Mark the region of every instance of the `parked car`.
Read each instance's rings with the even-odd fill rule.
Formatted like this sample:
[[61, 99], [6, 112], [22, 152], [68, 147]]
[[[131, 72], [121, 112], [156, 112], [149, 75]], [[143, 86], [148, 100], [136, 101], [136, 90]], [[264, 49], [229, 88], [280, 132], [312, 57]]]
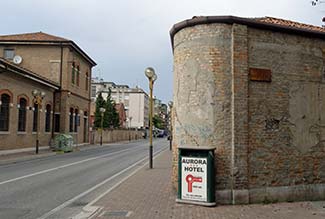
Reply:
[[156, 137], [157, 137], [161, 138], [166, 136], [165, 131], [166, 130], [163, 130], [155, 128], [153, 131], [153, 136]]

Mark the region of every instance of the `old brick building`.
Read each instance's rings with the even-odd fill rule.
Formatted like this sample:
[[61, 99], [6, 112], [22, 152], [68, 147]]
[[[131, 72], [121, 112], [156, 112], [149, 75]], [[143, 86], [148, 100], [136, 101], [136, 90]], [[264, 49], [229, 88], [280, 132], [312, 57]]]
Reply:
[[90, 110], [90, 88], [91, 68], [97, 64], [76, 44], [70, 40], [40, 32], [34, 33], [0, 36], [0, 95], [1, 99], [0, 106], [0, 150], [18, 148], [32, 147], [35, 143], [36, 127], [38, 126], [36, 118], [37, 114], [37, 105], [34, 105], [32, 91], [36, 89], [47, 93], [40, 108], [40, 146], [48, 146], [52, 138], [58, 133], [68, 133], [74, 136], [75, 142], [79, 143], [88, 142], [89, 122], [88, 117]]
[[195, 17], [174, 25], [170, 32], [174, 56], [174, 127], [173, 131], [174, 169], [174, 178], [176, 183], [177, 167], [177, 148], [182, 146], [215, 148], [216, 190], [216, 202], [221, 203], [251, 203], [255, 202], [312, 200], [325, 199], [325, 28], [270, 17], [258, 18], [244, 18], [229, 16], [212, 16], [210, 17]]

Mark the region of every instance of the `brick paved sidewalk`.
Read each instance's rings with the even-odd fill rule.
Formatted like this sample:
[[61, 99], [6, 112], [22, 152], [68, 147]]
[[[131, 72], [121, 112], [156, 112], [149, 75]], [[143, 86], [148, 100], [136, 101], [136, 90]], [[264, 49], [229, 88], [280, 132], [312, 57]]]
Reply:
[[213, 207], [207, 207], [179, 204], [175, 204], [176, 192], [172, 187], [171, 180], [171, 151], [164, 151], [158, 158], [154, 160], [154, 169], [149, 170], [146, 166], [98, 201], [93, 205], [102, 207], [102, 209], [98, 212], [94, 218], [100, 219], [121, 218], [130, 217], [128, 218], [151, 219], [157, 218], [168, 219], [212, 218], [215, 219], [280, 219], [325, 219], [325, 202], [311, 202], [283, 203], [264, 205], [221, 206]]

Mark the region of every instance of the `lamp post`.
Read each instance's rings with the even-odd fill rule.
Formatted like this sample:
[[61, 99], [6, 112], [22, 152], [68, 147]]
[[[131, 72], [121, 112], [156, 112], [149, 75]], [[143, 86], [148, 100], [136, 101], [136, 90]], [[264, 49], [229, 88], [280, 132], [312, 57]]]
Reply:
[[106, 110], [105, 108], [101, 107], [100, 106], [99, 110], [101, 113], [101, 131], [100, 142], [100, 146], [102, 146], [102, 142], [103, 128], [103, 120], [104, 114]]
[[169, 138], [170, 142], [170, 150], [172, 150], [172, 142], [173, 134], [172, 119], [172, 114], [173, 102], [171, 101], [169, 101], [168, 106], [169, 104], [170, 111], [169, 115], [170, 129], [170, 134]]
[[151, 67], [149, 67], [145, 69], [145, 74], [149, 81], [150, 97], [149, 102], [150, 106], [149, 119], [149, 136], [150, 140], [149, 149], [149, 168], [152, 169], [153, 167], [153, 147], [152, 143], [153, 127], [153, 89], [153, 85], [156, 79], [157, 79], [157, 74], [156, 76], [154, 69]]
[[36, 136], [36, 149], [35, 153], [38, 154], [39, 150], [39, 139], [40, 121], [40, 107], [42, 106], [42, 102], [46, 94], [45, 92], [34, 89], [32, 92], [33, 97], [33, 101], [37, 106], [37, 116], [36, 121], [37, 119]]

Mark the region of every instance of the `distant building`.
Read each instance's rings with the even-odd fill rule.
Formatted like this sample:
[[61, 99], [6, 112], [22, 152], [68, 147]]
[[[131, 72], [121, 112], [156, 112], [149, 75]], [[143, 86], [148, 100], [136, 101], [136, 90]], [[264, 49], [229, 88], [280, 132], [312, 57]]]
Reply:
[[106, 101], [109, 89], [111, 90], [111, 98], [117, 103], [123, 103], [125, 109], [126, 115], [126, 127], [139, 128], [144, 128], [149, 126], [149, 117], [148, 119], [149, 111], [149, 98], [145, 91], [139, 87], [131, 88], [127, 85], [118, 85], [113, 82], [104, 82], [103, 80], [93, 79], [92, 82], [91, 89], [92, 105], [94, 105], [96, 100], [97, 95], [101, 92], [104, 99], [105, 99]]
[[[18, 148], [31, 147], [35, 145], [36, 137], [36, 132], [38, 125], [40, 130], [39, 136], [40, 146], [48, 146], [55, 135], [61, 133], [67, 133], [71, 134], [77, 143], [88, 142], [88, 133], [89, 122], [88, 117], [90, 110], [90, 81], [92, 68], [96, 64], [77, 44], [70, 40], [40, 32], [32, 33], [0, 36], [0, 150]], [[32, 93], [34, 89], [47, 93], [41, 106], [34, 103]], [[37, 117], [37, 108], [40, 108], [40, 124], [38, 124]]]
[[117, 103], [115, 106], [115, 108], [119, 116], [119, 124], [120, 128], [126, 128], [126, 112], [124, 106], [124, 104], [122, 103]]
[[154, 98], [154, 115], [158, 116], [161, 119], [162, 123], [162, 127], [160, 128], [167, 130], [167, 105], [163, 103], [162, 102], [162, 101], [155, 97]]

